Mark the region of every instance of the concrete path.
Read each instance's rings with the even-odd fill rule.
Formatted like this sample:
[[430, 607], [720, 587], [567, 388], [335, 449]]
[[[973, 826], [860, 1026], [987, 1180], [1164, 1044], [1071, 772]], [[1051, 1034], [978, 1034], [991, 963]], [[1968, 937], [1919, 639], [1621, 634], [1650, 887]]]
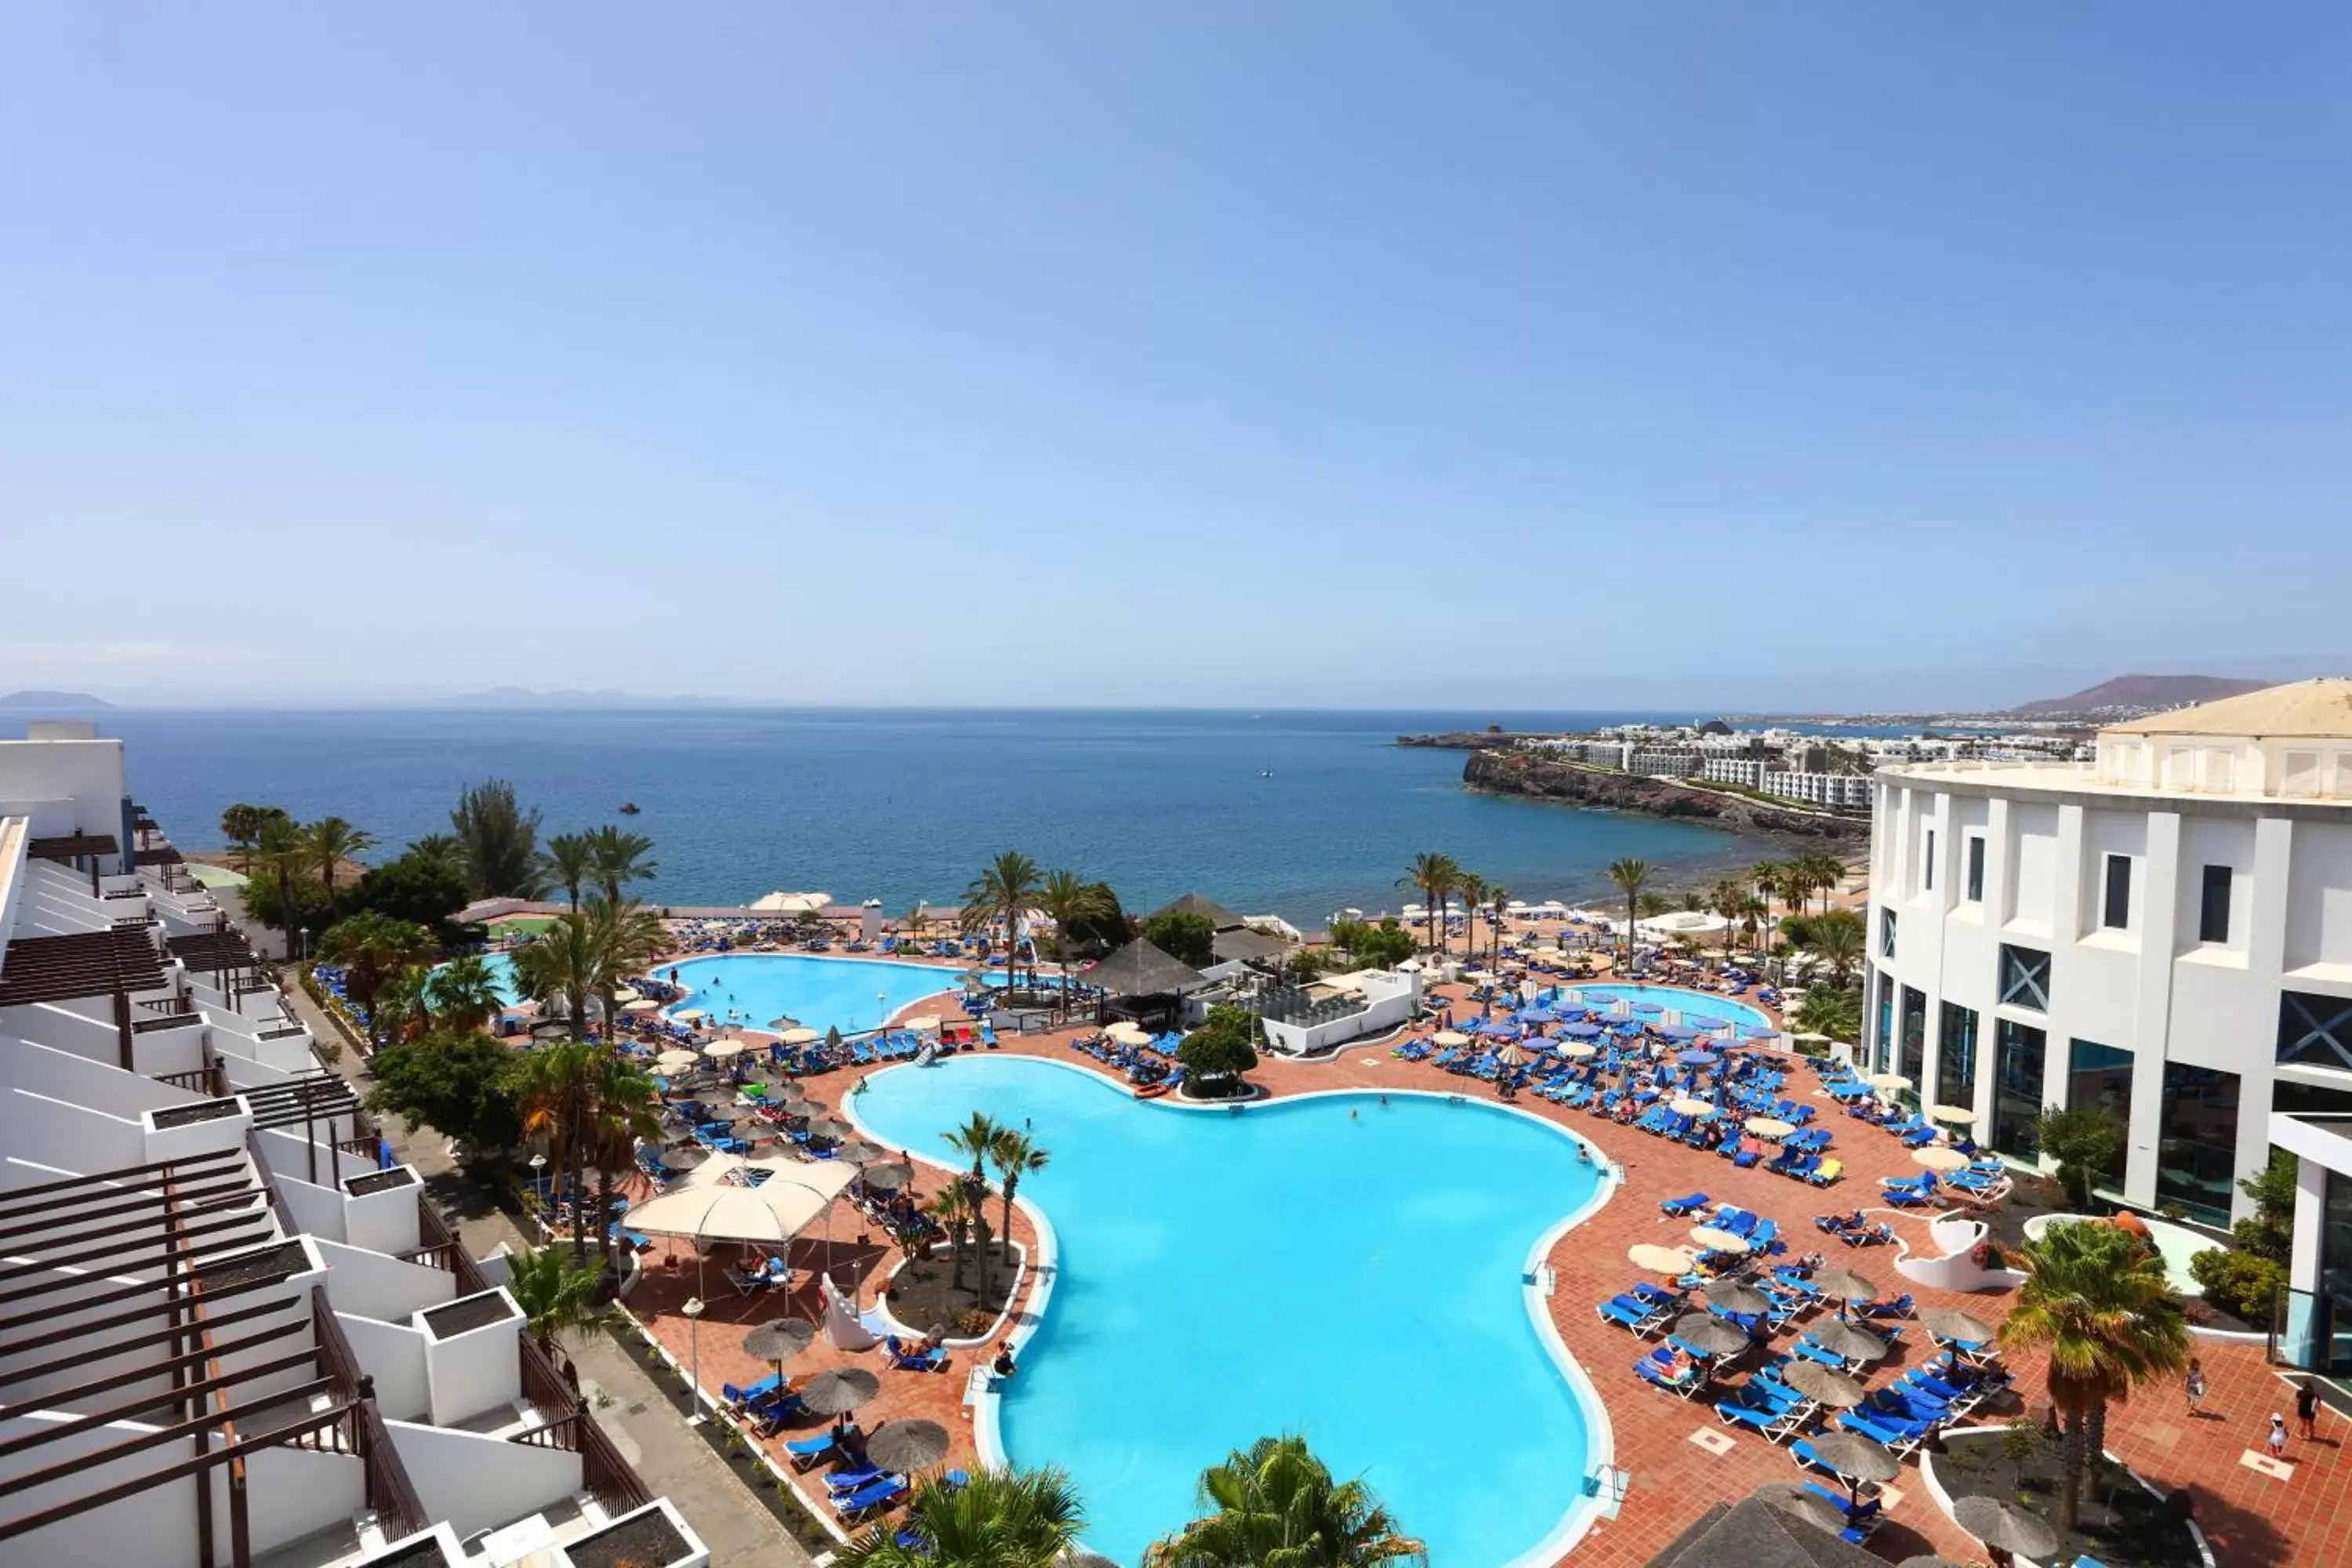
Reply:
[[[736, 1474], [691, 1428], [638, 1362], [600, 1332], [563, 1348], [576, 1357], [583, 1392], [589, 1397], [597, 1420], [652, 1492], [668, 1497], [708, 1547], [715, 1568], [807, 1568], [813, 1560]], [[504, 1244], [517, 1252], [528, 1245], [524, 1235], [483, 1184], [467, 1180], [439, 1133], [425, 1126], [411, 1136], [397, 1117], [381, 1119], [397, 1158], [415, 1166], [458, 1240], [477, 1258]], [[288, 992], [290, 1009], [317, 1038], [344, 1046], [335, 1069], [364, 1092], [373, 1084], [363, 1064], [331, 1019], [297, 985]], [[599, 1391], [610, 1398], [603, 1408], [594, 1408]]]

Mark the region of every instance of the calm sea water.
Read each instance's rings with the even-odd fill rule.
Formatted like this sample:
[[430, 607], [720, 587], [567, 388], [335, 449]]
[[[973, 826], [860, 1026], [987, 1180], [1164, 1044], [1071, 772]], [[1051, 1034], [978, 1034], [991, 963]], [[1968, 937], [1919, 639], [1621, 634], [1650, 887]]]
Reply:
[[[773, 889], [824, 889], [846, 901], [878, 897], [895, 916], [919, 898], [951, 904], [985, 860], [1008, 848], [1111, 882], [1129, 908], [1147, 909], [1196, 888], [1243, 911], [1272, 911], [1318, 926], [1336, 909], [1392, 910], [1413, 895], [1395, 883], [1416, 851], [1441, 850], [1530, 900], [1604, 894], [1603, 866], [1622, 856], [1640, 856], [1686, 876], [1755, 860], [1762, 847], [1711, 829], [1465, 793], [1460, 752], [1396, 749], [1396, 734], [1474, 727], [1559, 728], [1691, 715], [1557, 713], [799, 710], [534, 711], [376, 710], [331, 712], [118, 710], [101, 715], [100, 731], [129, 742], [133, 790], [184, 848], [220, 847], [219, 813], [237, 800], [279, 805], [300, 818], [338, 813], [393, 847], [446, 827], [459, 788], [490, 775], [509, 779], [543, 815], [542, 834], [622, 822], [656, 839], [660, 875], [646, 895], [667, 903], [741, 903]], [[633, 819], [614, 811], [626, 800], [643, 808]]]

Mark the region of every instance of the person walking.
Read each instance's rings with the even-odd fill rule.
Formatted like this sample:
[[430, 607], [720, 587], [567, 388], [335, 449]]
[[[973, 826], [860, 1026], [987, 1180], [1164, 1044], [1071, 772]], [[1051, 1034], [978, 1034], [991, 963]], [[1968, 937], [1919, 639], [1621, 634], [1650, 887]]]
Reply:
[[2269, 1457], [2275, 1460], [2283, 1460], [2285, 1456], [2288, 1434], [2284, 1417], [2276, 1412], [2270, 1415], [2270, 1428], [2266, 1445]]
[[2200, 1359], [2191, 1358], [2185, 1381], [2185, 1390], [2189, 1415], [2193, 1418], [2199, 1415], [2206, 1390], [2206, 1384]]
[[2306, 1380], [2298, 1389], [2295, 1399], [2295, 1413], [2301, 1436], [2308, 1441], [2315, 1437], [2315, 1420], [2319, 1399], [2315, 1384]]

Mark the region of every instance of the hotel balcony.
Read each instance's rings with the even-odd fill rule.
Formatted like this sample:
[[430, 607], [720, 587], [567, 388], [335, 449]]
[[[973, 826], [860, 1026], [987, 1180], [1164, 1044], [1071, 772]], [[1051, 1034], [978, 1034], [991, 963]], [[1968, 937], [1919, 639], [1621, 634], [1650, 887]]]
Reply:
[[36, 858], [19, 822], [0, 821], [0, 1568], [81, 1562], [172, 1568], [317, 1568], [356, 1563], [591, 1568], [618, 1561], [698, 1568], [708, 1553], [667, 1500], [652, 1498], [534, 1342], [504, 1284], [504, 1257], [477, 1262], [452, 1237], [412, 1167], [391, 1164], [350, 1083], [322, 1066], [241, 938], [149, 863], [131, 888], [67, 859]]

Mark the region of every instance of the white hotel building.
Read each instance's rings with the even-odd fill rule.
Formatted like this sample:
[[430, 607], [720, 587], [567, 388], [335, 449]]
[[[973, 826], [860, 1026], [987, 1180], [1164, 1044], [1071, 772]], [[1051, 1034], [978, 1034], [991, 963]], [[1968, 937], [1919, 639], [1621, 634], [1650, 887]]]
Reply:
[[2033, 1120], [2045, 1104], [2105, 1103], [2128, 1123], [2127, 1145], [2107, 1184], [2124, 1201], [2219, 1225], [2248, 1211], [2235, 1184], [2267, 1163], [2273, 1116], [2352, 1113], [2352, 681], [2327, 679], [2281, 687], [2105, 729], [2091, 763], [1947, 762], [1885, 768], [1875, 776], [1865, 1047], [1874, 1068], [1910, 1076], [1921, 1101], [1973, 1109], [1977, 1140], [2018, 1159], [2035, 1158]]
[[411, 1167], [391, 1164], [346, 1081], [325, 1066], [244, 942], [127, 792], [122, 746], [78, 725], [37, 725], [30, 740], [0, 742], [0, 1567], [376, 1568], [589, 1568], [625, 1560], [656, 1568], [702, 1568], [709, 1553], [667, 1500], [653, 1498], [525, 1331], [499, 1257], [477, 1262], [454, 1242]]

